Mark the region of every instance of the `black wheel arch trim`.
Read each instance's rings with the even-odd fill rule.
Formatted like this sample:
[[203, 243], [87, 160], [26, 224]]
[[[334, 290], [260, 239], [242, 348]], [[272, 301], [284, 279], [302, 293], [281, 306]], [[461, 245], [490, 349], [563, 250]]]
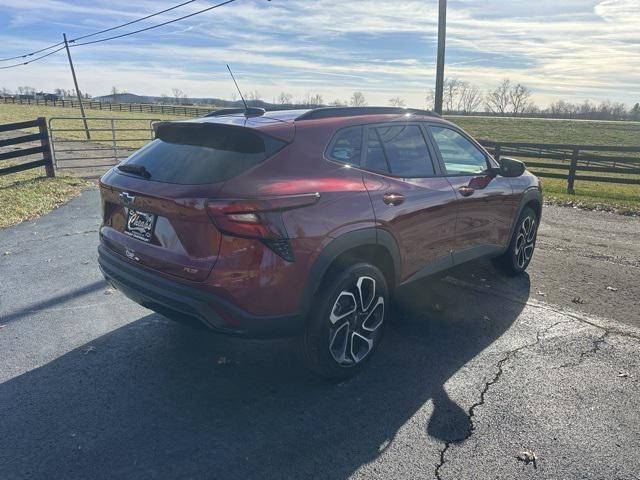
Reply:
[[387, 250], [392, 258], [395, 281], [396, 285], [400, 278], [401, 257], [399, 248], [394, 238], [388, 231], [375, 227], [367, 227], [342, 234], [331, 241], [321, 252], [315, 261], [309, 273], [300, 303], [299, 311], [307, 313], [312, 301], [322, 282], [327, 271], [334, 260], [344, 253], [355, 248], [370, 246], [381, 246]]

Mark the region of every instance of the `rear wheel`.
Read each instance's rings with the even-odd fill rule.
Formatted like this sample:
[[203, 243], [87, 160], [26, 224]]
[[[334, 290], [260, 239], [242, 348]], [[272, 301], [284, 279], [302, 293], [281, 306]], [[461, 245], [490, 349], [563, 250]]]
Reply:
[[378, 268], [366, 263], [358, 263], [341, 271], [329, 275], [312, 307], [312, 312], [304, 332], [298, 340], [298, 351], [301, 358], [309, 369], [325, 377], [333, 379], [344, 379], [356, 374], [374, 353], [380, 341], [387, 314], [389, 299], [388, 287], [384, 276]]
[[538, 226], [538, 217], [532, 208], [527, 207], [523, 211], [518, 220], [507, 251], [502, 255], [494, 260], [494, 265], [507, 274], [516, 275], [525, 271], [531, 261], [535, 248]]

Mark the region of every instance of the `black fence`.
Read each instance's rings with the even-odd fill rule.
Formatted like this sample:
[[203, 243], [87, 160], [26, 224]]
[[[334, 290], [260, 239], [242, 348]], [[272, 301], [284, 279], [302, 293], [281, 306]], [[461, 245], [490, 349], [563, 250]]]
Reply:
[[[175, 105], [144, 104], [132, 103], [113, 103], [93, 101], [88, 99], [83, 101], [84, 108], [97, 110], [142, 113], [150, 113], [174, 115], [181, 115], [195, 117], [203, 116], [217, 108], [212, 107], [206, 107]], [[38, 105], [54, 107], [79, 108], [79, 101], [70, 99], [60, 100], [30, 99], [23, 99], [12, 97], [0, 97], [1, 103], [10, 104]]]
[[[46, 122], [45, 117], [39, 117], [36, 120], [0, 125], [0, 133], [37, 127], [39, 133], [29, 134], [22, 132], [18, 136], [7, 138], [0, 138], [0, 165], [5, 161], [38, 154], [43, 157], [37, 160], [33, 160], [4, 168], [0, 168], [0, 176], [44, 166], [48, 177], [53, 177], [55, 176]], [[39, 146], [15, 149], [4, 151], [5, 147], [35, 142], [39, 142]]]
[[500, 142], [481, 139], [480, 143], [492, 153], [496, 159], [505, 156], [520, 158], [525, 162], [529, 170], [541, 177], [567, 179], [567, 191], [573, 194], [575, 181], [603, 182], [608, 183], [640, 185], [640, 146], [569, 145], [565, 144], [545, 144], [510, 142]]

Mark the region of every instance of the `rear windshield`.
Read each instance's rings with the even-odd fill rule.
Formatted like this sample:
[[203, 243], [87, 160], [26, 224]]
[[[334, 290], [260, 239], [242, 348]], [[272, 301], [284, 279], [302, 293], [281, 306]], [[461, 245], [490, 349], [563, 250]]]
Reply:
[[178, 184], [205, 184], [221, 182], [233, 178], [260, 163], [281, 149], [286, 144], [267, 135], [246, 129], [222, 126], [195, 124], [162, 125], [156, 132], [157, 138], [128, 158], [124, 164], [142, 166], [149, 174], [149, 180], [160, 182]]

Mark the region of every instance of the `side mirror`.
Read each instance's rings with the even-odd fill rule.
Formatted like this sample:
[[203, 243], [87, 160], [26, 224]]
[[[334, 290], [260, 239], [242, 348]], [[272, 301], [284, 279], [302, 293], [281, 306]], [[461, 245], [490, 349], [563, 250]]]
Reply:
[[499, 162], [500, 164], [500, 175], [504, 177], [519, 177], [524, 173], [526, 168], [524, 163], [518, 160], [512, 158], [506, 157], [502, 157]]

